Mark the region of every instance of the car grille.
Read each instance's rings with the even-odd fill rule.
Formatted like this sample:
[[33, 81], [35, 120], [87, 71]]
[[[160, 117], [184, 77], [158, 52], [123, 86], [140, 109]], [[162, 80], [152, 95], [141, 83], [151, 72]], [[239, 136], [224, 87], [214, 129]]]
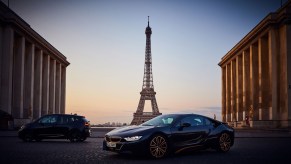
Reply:
[[109, 142], [120, 142], [122, 138], [117, 136], [105, 136], [106, 141]]

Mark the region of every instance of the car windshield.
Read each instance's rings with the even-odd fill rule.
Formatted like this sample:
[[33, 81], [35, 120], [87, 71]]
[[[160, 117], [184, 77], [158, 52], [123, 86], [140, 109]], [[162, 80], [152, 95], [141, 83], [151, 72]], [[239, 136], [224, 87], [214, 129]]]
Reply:
[[152, 119], [145, 122], [146, 123], [140, 124], [143, 126], [160, 126], [158, 127], [168, 126], [172, 124], [177, 117], [177, 115], [160, 115], [162, 116], [158, 116]]

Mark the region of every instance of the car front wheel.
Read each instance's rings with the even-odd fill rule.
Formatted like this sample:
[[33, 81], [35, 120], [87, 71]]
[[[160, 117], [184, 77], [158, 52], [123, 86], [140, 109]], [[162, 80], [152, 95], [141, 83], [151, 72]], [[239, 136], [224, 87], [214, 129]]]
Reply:
[[222, 133], [219, 138], [217, 148], [218, 151], [223, 152], [228, 152], [230, 150], [231, 144], [231, 139], [230, 135], [226, 133]]
[[40, 137], [35, 137], [35, 139], [37, 142], [41, 142], [42, 140], [42, 138]]
[[150, 141], [149, 145], [149, 149], [150, 155], [154, 158], [162, 158], [166, 156], [168, 152], [168, 145], [167, 141], [165, 137], [161, 135], [155, 135]]
[[24, 135], [22, 139], [24, 142], [30, 142], [34, 139], [32, 134], [31, 133], [28, 133], [24, 134]]

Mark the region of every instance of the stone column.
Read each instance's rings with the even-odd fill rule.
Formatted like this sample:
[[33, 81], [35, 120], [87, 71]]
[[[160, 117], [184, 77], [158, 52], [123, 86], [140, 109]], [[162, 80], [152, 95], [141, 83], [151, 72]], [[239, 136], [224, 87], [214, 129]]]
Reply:
[[260, 93], [259, 97], [260, 99], [261, 107], [259, 111], [259, 116], [260, 120], [269, 120], [269, 103], [271, 103], [269, 99], [270, 82], [269, 71], [269, 61], [268, 42], [268, 37], [264, 36], [260, 38], [259, 39], [259, 70], [260, 78], [259, 80], [260, 90], [259, 94]]
[[236, 111], [237, 113], [236, 106], [236, 63], [235, 59], [231, 61], [231, 121], [235, 121], [237, 120], [236, 117]]
[[226, 67], [226, 96], [227, 100], [226, 105], [226, 122], [230, 122], [231, 118], [230, 116], [231, 112], [231, 64], [227, 64]]
[[1, 87], [2, 75], [1, 77], [2, 71], [1, 71], [2, 69], [2, 60], [3, 48], [4, 44], [3, 41], [4, 43], [3, 38], [4, 38], [3, 33], [3, 28], [1, 24], [0, 26], [0, 110], [3, 110], [1, 106], [2, 102], [1, 101], [1, 95], [2, 91]]
[[[286, 34], [284, 39], [286, 39], [285, 46], [287, 46], [286, 49], [283, 49], [287, 56], [287, 70], [288, 86], [290, 86], [290, 88], [288, 87], [286, 87], [290, 89], [287, 89], [288, 94], [287, 99], [288, 104], [287, 107], [287, 113], [284, 117], [289, 120], [288, 122], [288, 126], [291, 127], [291, 94], [291, 45], [291, 29], [290, 18], [290, 14], [289, 17], [289, 23], [287, 20], [285, 24], [286, 28]], [[290, 13], [290, 5], [289, 7], [289, 15]], [[286, 126], [285, 124], [284, 126]]]
[[61, 105], [61, 69], [62, 65], [59, 63], [57, 63], [56, 66], [56, 74], [55, 89], [55, 113], [59, 113], [58, 114], [60, 113]]
[[50, 56], [46, 54], [43, 54], [43, 62], [42, 79], [42, 108], [41, 115], [45, 115], [48, 114], [49, 102], [49, 82], [50, 66]]
[[63, 66], [61, 68], [61, 111], [59, 111], [63, 114], [65, 113], [66, 97], [66, 68], [67, 67]]
[[18, 36], [16, 37], [15, 46], [14, 60], [13, 67], [13, 101], [12, 114], [14, 117], [15, 118], [23, 118], [23, 104], [24, 84], [24, 65], [25, 45], [25, 38], [21, 36]]
[[225, 121], [226, 109], [226, 66], [222, 66], [221, 68], [222, 74], [222, 121], [225, 122], [226, 120]]
[[242, 65], [242, 55], [238, 55], [236, 58], [236, 88], [237, 92], [236, 97], [237, 97], [236, 99], [237, 111], [236, 115], [237, 121], [242, 121], [243, 119], [243, 88], [243, 74]]
[[24, 98], [23, 117], [26, 118], [32, 118], [33, 114], [33, 96], [34, 90], [33, 92], [34, 80], [34, 58], [35, 48], [34, 44], [31, 44], [27, 42], [26, 46], [24, 66], [25, 70], [24, 71], [24, 82]]
[[259, 80], [258, 55], [258, 43], [255, 43], [250, 46], [250, 74], [251, 72], [250, 77], [251, 84], [250, 82], [251, 88], [251, 95], [250, 93], [252, 112], [252, 120], [256, 121], [259, 120]]
[[1, 84], [0, 82], [1, 87], [0, 98], [0, 102], [1, 110], [2, 110], [10, 114], [12, 114], [12, 105], [11, 107], [12, 101], [12, 87], [13, 67], [13, 55], [14, 55], [13, 51], [14, 37], [14, 33], [13, 29], [9, 26], [5, 26], [3, 32], [3, 37], [5, 41], [2, 45], [1, 43], [2, 50], [0, 53], [2, 53], [1, 56]]
[[49, 83], [50, 83], [49, 88], [49, 114], [51, 114], [55, 113], [55, 87], [56, 71], [56, 61], [55, 59], [51, 59], [50, 62], [50, 68]]
[[280, 88], [279, 89], [278, 83], [279, 79], [278, 72], [278, 65], [279, 59], [278, 61], [279, 55], [279, 48], [278, 43], [279, 45], [279, 39], [278, 35], [279, 35], [277, 30], [273, 28], [271, 28], [268, 35], [269, 35], [269, 59], [269, 70], [270, 76], [269, 74], [270, 80], [270, 87], [271, 85], [270, 94], [269, 92], [270, 97], [269, 98], [272, 102], [273, 103], [269, 104], [270, 110], [269, 116], [270, 120], [277, 120], [279, 119], [277, 115], [278, 112], [279, 114], [279, 107], [278, 102], [279, 104], [279, 99], [278, 92]]
[[37, 119], [37, 118], [41, 117], [42, 101], [42, 82], [43, 64], [43, 51], [39, 49], [37, 49], [35, 53], [35, 64], [34, 81], [34, 92], [33, 113], [33, 119]]
[[287, 34], [287, 30], [286, 26], [283, 26], [279, 28], [279, 43], [280, 41], [279, 48], [280, 52], [279, 59], [280, 63], [279, 67], [280, 71], [279, 70], [280, 78], [279, 85], [280, 89], [279, 93], [280, 97], [279, 109], [280, 115], [278, 116], [280, 120], [284, 120], [291, 119], [287, 116], [291, 113], [288, 112], [291, 107], [290, 102], [291, 104], [291, 74], [290, 76], [291, 72], [287, 70], [291, 70], [291, 60], [290, 55], [288, 55], [288, 48], [287, 42], [288, 44]]
[[258, 113], [259, 117], [259, 120], [262, 120], [262, 59], [261, 46], [261, 42], [259, 38], [258, 45], [258, 62], [259, 66], [258, 64], [259, 80], [259, 109]]
[[244, 50], [242, 54], [243, 70], [243, 109], [244, 113], [243, 120], [245, 120], [245, 117], [251, 113], [249, 113], [250, 105], [249, 99], [250, 89], [250, 59], [249, 50]]

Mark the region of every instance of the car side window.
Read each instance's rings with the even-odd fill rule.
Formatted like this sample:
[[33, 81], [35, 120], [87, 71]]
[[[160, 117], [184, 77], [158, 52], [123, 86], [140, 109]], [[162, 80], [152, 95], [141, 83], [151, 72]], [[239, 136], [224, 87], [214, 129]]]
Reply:
[[209, 119], [205, 118], [204, 119], [204, 124], [207, 125], [212, 125], [212, 123]]
[[172, 123], [174, 119], [171, 117], [163, 119], [162, 120], [165, 125], [168, 125]]
[[198, 117], [194, 116], [194, 122], [193, 126], [198, 126], [203, 125], [203, 119], [200, 117]]
[[70, 123], [74, 122], [74, 117], [70, 116], [67, 116], [66, 119], [66, 123]]
[[58, 120], [57, 123], [60, 124], [66, 124], [66, 120], [65, 116], [60, 116], [62, 115], [58, 116]]
[[53, 124], [57, 122], [57, 116], [53, 115], [55, 116], [48, 116], [44, 117], [38, 121], [40, 122], [38, 123], [49, 124]]
[[202, 117], [198, 116], [189, 116], [184, 118], [175, 126], [180, 126], [184, 123], [189, 123], [191, 126], [192, 127], [204, 125], [204, 121]]
[[74, 117], [74, 121], [76, 122], [81, 120], [80, 119], [79, 117]]
[[80, 118], [75, 116], [67, 116], [66, 119], [66, 123], [72, 123], [80, 121]]

